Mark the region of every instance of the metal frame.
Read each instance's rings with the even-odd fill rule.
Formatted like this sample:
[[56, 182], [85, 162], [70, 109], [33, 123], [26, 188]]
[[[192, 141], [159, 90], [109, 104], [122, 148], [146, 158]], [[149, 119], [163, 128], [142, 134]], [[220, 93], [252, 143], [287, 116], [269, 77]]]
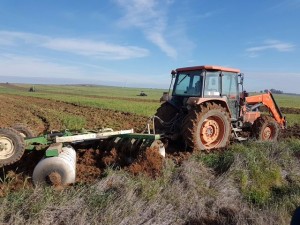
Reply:
[[26, 150], [44, 150], [46, 147], [47, 149], [45, 152], [45, 157], [51, 157], [58, 156], [63, 146], [67, 144], [71, 144], [82, 143], [88, 141], [94, 141], [118, 137], [128, 139], [141, 139], [145, 141], [145, 143], [151, 144], [153, 141], [160, 140], [162, 136], [158, 134], [154, 134], [148, 133], [149, 134], [139, 133], [134, 133], [133, 129], [128, 130], [124, 130], [114, 131], [109, 128], [106, 129], [100, 130], [100, 132], [93, 131], [80, 133], [73, 133], [68, 130], [61, 132], [57, 132], [38, 137], [30, 138], [25, 139]]

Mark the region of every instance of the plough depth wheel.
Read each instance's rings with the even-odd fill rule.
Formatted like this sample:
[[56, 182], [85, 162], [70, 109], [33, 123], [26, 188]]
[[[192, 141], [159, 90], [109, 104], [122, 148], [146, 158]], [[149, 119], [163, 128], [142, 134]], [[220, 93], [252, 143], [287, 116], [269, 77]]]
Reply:
[[19, 132], [21, 135], [22, 136], [25, 138], [31, 138], [35, 137], [35, 136], [32, 130], [31, 130], [26, 126], [22, 124], [16, 124], [12, 126], [12, 128]]

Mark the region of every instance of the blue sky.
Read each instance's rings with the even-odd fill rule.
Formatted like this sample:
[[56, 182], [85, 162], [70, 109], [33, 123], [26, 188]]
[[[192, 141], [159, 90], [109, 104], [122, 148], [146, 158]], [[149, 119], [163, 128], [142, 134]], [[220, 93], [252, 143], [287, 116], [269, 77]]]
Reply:
[[199, 65], [218, 65], [240, 69], [245, 75], [245, 86], [247, 91], [256, 91], [273, 88], [289, 92], [300, 93], [300, 0], [259, 0], [245, 1], [229, 0], [225, 1], [213, 0], [95, 0], [84, 1], [50, 0], [37, 1], [29, 0], [0, 0], [0, 82], [55, 83], [86, 83], [142, 87], [168, 88], [170, 80], [170, 71], [179, 67]]

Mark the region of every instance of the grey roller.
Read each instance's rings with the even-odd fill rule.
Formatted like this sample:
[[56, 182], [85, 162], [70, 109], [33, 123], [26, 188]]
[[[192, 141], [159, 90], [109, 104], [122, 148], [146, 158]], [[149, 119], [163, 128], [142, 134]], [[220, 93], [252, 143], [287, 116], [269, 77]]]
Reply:
[[[49, 183], [49, 177], [54, 176], [58, 179], [59, 179], [59, 184], [62, 185], [73, 183], [75, 182], [76, 178], [76, 153], [74, 149], [70, 146], [66, 147], [63, 147], [61, 153], [56, 157], [51, 157], [42, 159], [37, 165], [34, 170], [32, 178], [35, 185], [40, 184], [44, 184]], [[50, 184], [56, 184], [51, 180]]]

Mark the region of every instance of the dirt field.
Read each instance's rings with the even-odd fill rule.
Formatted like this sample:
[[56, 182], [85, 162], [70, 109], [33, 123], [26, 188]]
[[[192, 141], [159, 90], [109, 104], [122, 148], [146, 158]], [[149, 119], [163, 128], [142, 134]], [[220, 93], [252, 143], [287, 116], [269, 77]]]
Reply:
[[111, 127], [115, 129], [127, 129], [136, 128], [136, 132], [142, 131], [147, 121], [146, 117], [137, 116], [132, 114], [117, 112], [89, 107], [79, 106], [75, 104], [70, 104], [62, 102], [48, 100], [37, 98], [8, 95], [1, 95], [0, 99], [2, 106], [0, 110], [1, 119], [0, 117], [1, 126], [5, 127], [17, 123], [22, 123], [26, 124], [30, 127], [38, 134], [48, 131], [55, 130], [59, 130], [63, 129], [61, 119], [62, 115], [68, 116], [83, 117], [86, 121], [85, 126], [91, 129], [106, 127]]
[[[0, 99], [2, 106], [0, 109], [0, 123], [2, 127], [8, 127], [18, 123], [26, 124], [38, 135], [54, 130], [61, 130], [64, 128], [62, 120], [66, 117], [84, 118], [85, 122], [85, 127], [91, 129], [106, 127], [112, 127], [114, 130], [135, 128], [136, 133], [144, 130], [148, 118], [132, 114], [81, 106], [62, 102], [35, 98], [10, 95], [1, 95]], [[101, 146], [89, 146], [88, 150], [81, 147], [77, 149], [77, 182], [92, 182], [96, 179], [102, 176], [102, 173], [107, 166], [115, 167], [120, 166], [136, 175], [141, 171], [153, 177], [158, 176], [162, 167], [161, 159], [160, 155], [156, 154], [150, 149], [136, 159], [131, 165], [127, 164], [124, 155], [118, 154], [114, 149], [109, 151], [103, 149]], [[44, 153], [29, 152], [24, 155], [22, 160], [14, 165], [8, 166], [0, 172], [0, 176], [3, 182], [0, 183], [0, 195], [4, 195], [8, 190], [16, 190], [23, 187], [32, 187], [30, 177], [35, 166], [42, 157]], [[189, 157], [191, 153], [183, 151], [184, 147], [174, 144], [170, 144], [167, 150], [169, 158], [173, 159], [176, 164], [181, 164], [183, 160]], [[282, 133], [281, 138], [295, 137], [300, 138], [300, 126], [296, 125], [287, 129]], [[299, 113], [298, 109], [286, 108], [283, 111]]]
[[[77, 117], [85, 118], [86, 122], [85, 127], [92, 129], [107, 127], [111, 127], [115, 130], [124, 129], [130, 129], [134, 128], [136, 132], [142, 132], [145, 128], [148, 118], [139, 116], [132, 114], [75, 105], [62, 102], [48, 100], [36, 98], [8, 95], [1, 95], [0, 100], [2, 104], [0, 111], [0, 123], [2, 127], [8, 127], [18, 123], [27, 124], [33, 131], [37, 135], [41, 135], [46, 132], [54, 130], [62, 130], [63, 128], [60, 114]], [[107, 166], [112, 166], [121, 165], [125, 159], [122, 155], [118, 155], [115, 151], [104, 151], [98, 146], [93, 146], [88, 149], [77, 149], [77, 182], [92, 182], [97, 178], [101, 177], [102, 173]], [[25, 154], [20, 162], [14, 164], [6, 167], [5, 170], [0, 172], [0, 177], [4, 180], [10, 182], [0, 182], [0, 196], [10, 190], [16, 190], [23, 187], [26, 179], [25, 186], [32, 187], [30, 177], [35, 166], [43, 156], [43, 152], [30, 152]], [[149, 175], [154, 177], [158, 175], [162, 166], [161, 163], [154, 163], [162, 161], [160, 155], [148, 152], [139, 158], [130, 166], [122, 165], [122, 167], [136, 174], [140, 171], [144, 171]]]

